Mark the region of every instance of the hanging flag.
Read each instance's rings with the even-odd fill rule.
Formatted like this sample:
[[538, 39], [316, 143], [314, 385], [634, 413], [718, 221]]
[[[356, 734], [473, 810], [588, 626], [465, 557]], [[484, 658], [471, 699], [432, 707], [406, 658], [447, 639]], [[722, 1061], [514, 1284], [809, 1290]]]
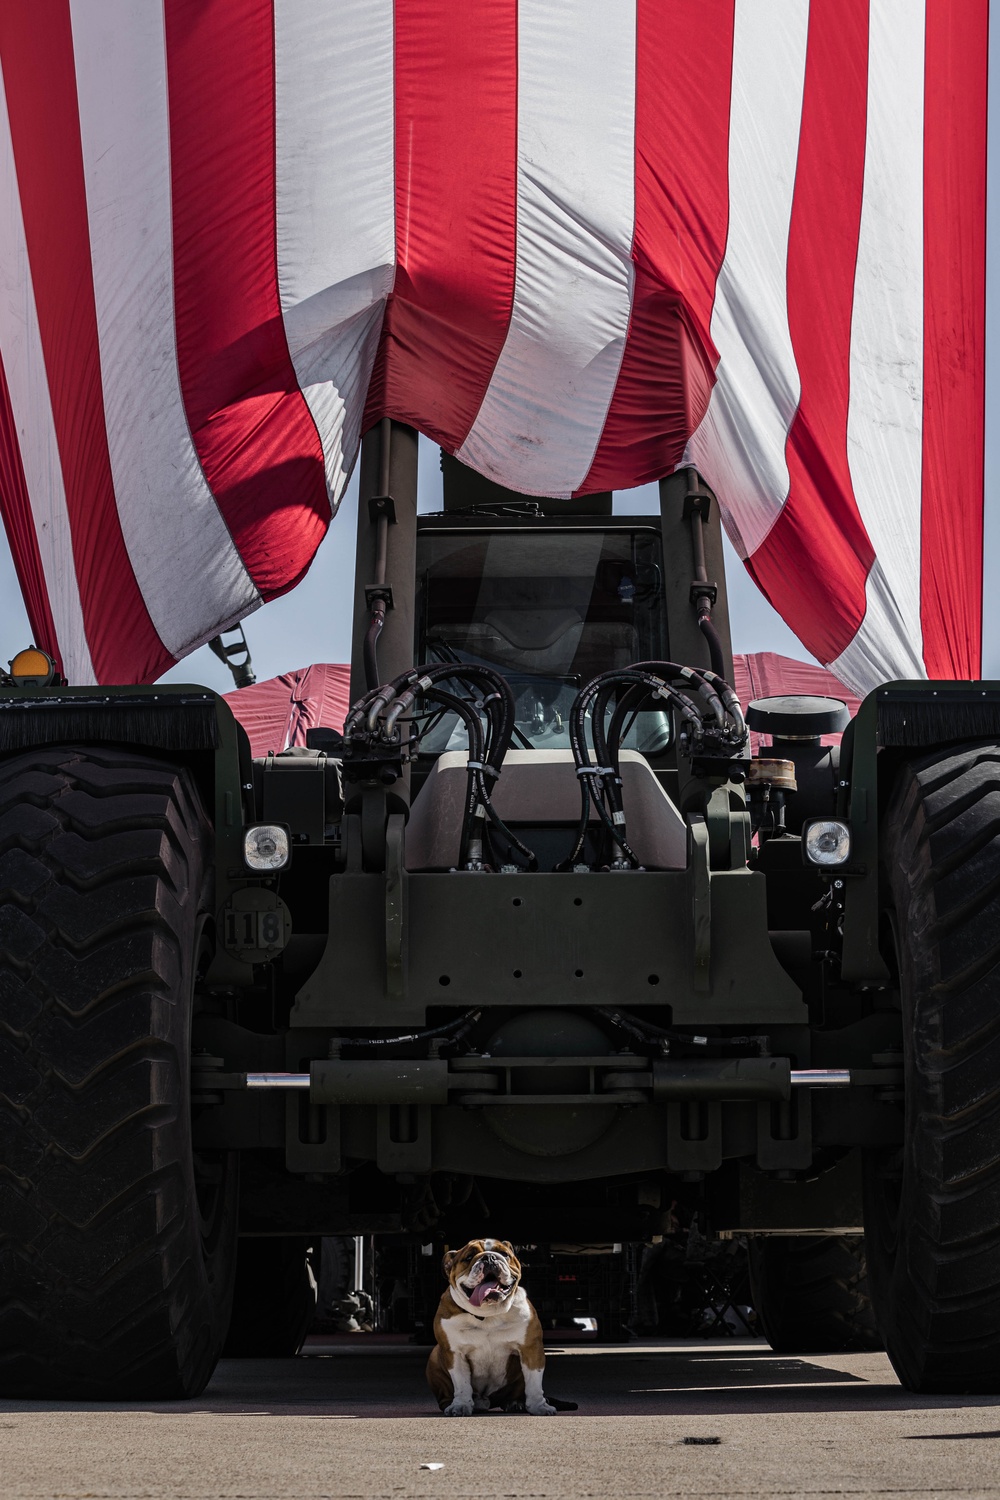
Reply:
[[978, 675], [981, 609], [987, 0], [336, 0], [2, 0], [0, 21], [0, 505], [37, 644], [54, 653], [71, 682], [145, 681], [302, 578], [339, 502], [364, 430], [384, 415], [413, 425], [478, 471], [524, 494], [563, 495], [636, 486], [693, 462], [717, 492], [730, 536], [760, 587], [812, 654], [858, 691], [893, 677]]

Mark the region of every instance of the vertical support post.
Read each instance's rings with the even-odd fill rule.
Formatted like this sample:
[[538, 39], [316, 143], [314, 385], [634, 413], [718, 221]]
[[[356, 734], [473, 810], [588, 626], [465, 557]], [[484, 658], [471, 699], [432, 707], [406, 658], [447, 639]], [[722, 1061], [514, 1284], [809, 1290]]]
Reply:
[[[691, 599], [691, 587], [697, 576], [690, 517], [685, 515], [685, 502], [689, 492], [689, 470], [682, 469], [662, 479], [659, 484], [666, 601], [668, 620], [668, 655], [671, 660], [694, 667], [711, 667], [709, 645], [698, 626], [696, 611]], [[732, 646], [725, 575], [720, 510], [717, 500], [713, 495], [708, 517], [703, 524], [704, 562], [708, 579], [716, 586], [717, 594], [712, 609], [712, 622], [721, 640], [726, 679], [732, 681]], [[701, 477], [696, 474], [700, 488], [708, 489]]]
[[[369, 502], [386, 494], [382, 486], [388, 481], [388, 494], [394, 502], [394, 521], [383, 531], [385, 543], [385, 581], [393, 595], [378, 642], [379, 677], [386, 682], [413, 665], [418, 438], [417, 430], [397, 422], [379, 423], [366, 434], [362, 442], [356, 561], [354, 622], [351, 673], [351, 702], [355, 702], [365, 693], [364, 641], [372, 618], [365, 588], [375, 583], [378, 560], [378, 517], [371, 514]], [[383, 451], [383, 435], [388, 439], [387, 463]]]
[[[683, 468], [661, 480], [659, 485], [669, 660], [698, 668], [712, 668], [710, 645], [699, 627], [694, 588], [702, 570], [716, 590], [711, 617], [722, 648], [723, 675], [731, 684], [733, 672], [732, 649], [722, 538], [720, 508], [716, 498], [695, 470]], [[713, 787], [692, 777], [689, 763], [678, 757], [678, 777], [682, 808], [688, 811], [697, 808], [706, 814]], [[693, 479], [710, 498], [699, 539], [703, 542], [703, 558], [696, 555], [690, 500]]]

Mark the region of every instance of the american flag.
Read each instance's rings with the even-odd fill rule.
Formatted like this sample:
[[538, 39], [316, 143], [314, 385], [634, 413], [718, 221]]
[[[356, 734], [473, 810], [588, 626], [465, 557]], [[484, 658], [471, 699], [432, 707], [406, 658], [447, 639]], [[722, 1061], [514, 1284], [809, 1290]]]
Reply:
[[987, 0], [30, 0], [0, 0], [0, 505], [36, 637], [75, 683], [148, 681], [211, 636], [301, 580], [338, 504], [365, 429], [383, 415], [410, 423], [480, 472], [526, 494], [562, 495], [638, 485], [694, 462], [718, 493], [728, 531], [756, 581], [811, 653], [859, 691], [896, 676], [975, 676], [980, 668]]

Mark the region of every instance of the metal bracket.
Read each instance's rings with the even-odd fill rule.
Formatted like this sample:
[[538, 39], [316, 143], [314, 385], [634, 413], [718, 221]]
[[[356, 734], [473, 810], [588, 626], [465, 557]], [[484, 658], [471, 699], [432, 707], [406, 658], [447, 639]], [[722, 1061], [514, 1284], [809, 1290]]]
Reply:
[[810, 1089], [797, 1090], [788, 1103], [774, 1105], [761, 1102], [757, 1107], [757, 1151], [756, 1164], [763, 1171], [801, 1171], [811, 1167], [813, 1158], [811, 1098]]
[[[210, 639], [207, 644], [215, 656], [229, 668], [237, 689], [253, 685], [257, 680], [252, 664], [250, 650], [241, 623], [236, 625]], [[225, 636], [231, 636], [236, 638], [227, 642]]]
[[371, 497], [368, 502], [369, 514], [372, 522], [376, 523], [384, 517], [389, 524], [395, 524], [397, 519], [394, 498], [390, 495], [386, 494]]
[[[667, 1125], [667, 1157], [670, 1171], [714, 1172], [722, 1163], [722, 1110], [720, 1104], [670, 1103], [666, 1107]], [[699, 1128], [692, 1131], [692, 1124]]]
[[684, 497], [683, 519], [690, 519], [696, 515], [705, 523], [709, 521], [711, 507], [712, 495], [708, 490], [696, 488], [688, 492]]
[[376, 602], [380, 601], [384, 602], [387, 610], [394, 608], [392, 587], [387, 584], [370, 584], [365, 586], [365, 596], [366, 606], [370, 610]]
[[694, 989], [699, 992], [707, 992], [710, 988], [711, 922], [711, 885], [708, 824], [702, 814], [692, 814], [689, 818], [691, 841], [690, 873], [692, 892], [692, 913], [694, 946]]
[[[384, 1173], [405, 1172], [425, 1176], [432, 1172], [433, 1163], [431, 1109], [427, 1105], [378, 1106], [376, 1121], [376, 1157], [379, 1170]], [[398, 1127], [404, 1124], [408, 1127], [404, 1132], [410, 1139], [397, 1139]]]
[[[285, 1162], [287, 1170], [296, 1173], [338, 1173], [342, 1168], [340, 1109], [335, 1105], [304, 1105], [300, 1097], [294, 1091], [286, 1096]], [[304, 1141], [301, 1134], [303, 1113], [307, 1122], [307, 1134], [315, 1134], [322, 1139]]]

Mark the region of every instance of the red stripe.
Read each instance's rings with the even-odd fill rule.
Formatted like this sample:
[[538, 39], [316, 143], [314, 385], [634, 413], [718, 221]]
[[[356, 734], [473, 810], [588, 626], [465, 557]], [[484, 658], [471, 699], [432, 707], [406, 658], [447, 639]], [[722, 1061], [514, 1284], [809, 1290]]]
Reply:
[[130, 565], [118, 518], [107, 443], [69, 6], [67, 0], [33, 0], [33, 4], [0, 5], [0, 50], [29, 261], [69, 517], [73, 554], [90, 654], [99, 682], [149, 681], [173, 662], [154, 630]]
[[986, 157], [988, 14], [987, 0], [927, 0], [924, 141], [924, 349], [921, 569], [921, 616], [926, 667], [931, 678], [976, 678], [981, 670], [983, 511]]
[[681, 459], [687, 439], [704, 416], [719, 359], [709, 334], [717, 279], [724, 258], [728, 221], [728, 157], [734, 0], [637, 0], [636, 37], [634, 294], [630, 328], [617, 384], [594, 460], [579, 493], [642, 484], [670, 472]]
[[396, 81], [395, 164], [397, 270], [366, 414], [366, 426], [384, 414], [411, 424], [452, 452], [462, 445], [476, 417], [506, 337], [513, 297], [516, 254], [517, 157], [517, 0], [407, 0], [395, 7], [395, 59]]
[[839, 0], [837, 5], [811, 7], [800, 140], [787, 261], [787, 301], [790, 332], [801, 383], [800, 403], [785, 446], [790, 488], [786, 503], [767, 536], [746, 563], [755, 581], [811, 652], [824, 662], [836, 659], [854, 637], [866, 613], [866, 580], [875, 556], [854, 497], [847, 447], [853, 293], [864, 181], [867, 112], [868, 0]]
[[0, 514], [11, 548], [14, 564], [32, 632], [33, 642], [54, 657], [61, 673], [62, 663], [39, 550], [33, 514], [21, 457], [19, 442], [4, 365], [0, 358]]
[[[292, 365], [281, 315], [276, 258], [274, 57], [272, 0], [165, 0], [171, 150], [177, 345], [182, 395], [203, 471], [250, 575], [265, 600], [288, 590], [301, 579], [327, 529], [330, 513], [320, 439]], [[334, 182], [336, 143], [331, 142], [331, 169]]]

